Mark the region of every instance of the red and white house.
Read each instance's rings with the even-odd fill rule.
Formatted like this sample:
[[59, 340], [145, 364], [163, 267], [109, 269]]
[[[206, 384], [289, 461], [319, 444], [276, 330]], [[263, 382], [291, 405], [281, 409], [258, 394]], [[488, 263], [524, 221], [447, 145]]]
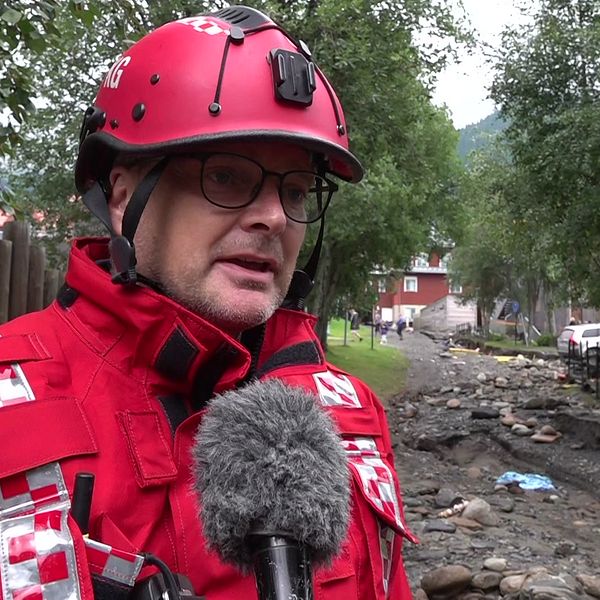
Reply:
[[384, 320], [395, 322], [402, 314], [411, 323], [421, 316], [421, 312], [429, 306], [449, 296], [456, 297], [462, 293], [461, 286], [453, 285], [448, 276], [448, 263], [451, 256], [447, 253], [443, 258], [433, 251], [429, 256], [421, 254], [414, 257], [410, 269], [403, 273], [401, 277], [391, 283], [387, 277], [380, 275], [376, 275], [379, 295], [377, 307]]

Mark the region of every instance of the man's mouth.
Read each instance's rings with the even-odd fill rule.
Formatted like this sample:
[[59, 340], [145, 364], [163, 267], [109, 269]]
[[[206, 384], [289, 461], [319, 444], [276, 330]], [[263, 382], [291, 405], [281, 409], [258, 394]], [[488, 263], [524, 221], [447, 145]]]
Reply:
[[232, 258], [225, 261], [239, 266], [247, 269], [259, 272], [265, 272], [273, 270], [272, 266], [269, 262], [265, 261], [259, 261], [249, 260], [241, 258]]

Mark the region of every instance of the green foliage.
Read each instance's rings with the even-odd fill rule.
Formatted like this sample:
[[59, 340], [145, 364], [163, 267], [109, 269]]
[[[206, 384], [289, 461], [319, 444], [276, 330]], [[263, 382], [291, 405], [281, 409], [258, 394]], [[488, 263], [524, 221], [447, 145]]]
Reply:
[[492, 332], [490, 333], [489, 333], [486, 339], [491, 342], [501, 342], [506, 341], [507, 337], [504, 335], [497, 333]]
[[477, 300], [482, 313], [485, 331], [487, 330], [489, 318], [496, 301], [509, 286], [512, 271], [511, 242], [510, 235], [511, 225], [504, 209], [503, 194], [506, 185], [505, 174], [508, 164], [497, 147], [495, 152], [483, 153], [475, 156], [472, 167], [461, 179], [461, 204], [460, 211], [462, 221], [455, 237], [457, 246], [452, 253], [452, 260], [449, 266], [450, 279], [463, 285], [463, 300]]
[[556, 347], [556, 341], [557, 343], [556, 337], [552, 334], [544, 334], [540, 336], [535, 342], [537, 346], [550, 347]]
[[596, 258], [600, 253], [600, 212], [596, 209], [600, 193], [600, 172], [598, 168], [600, 156], [600, 89], [597, 84], [600, 67], [600, 5], [594, 0], [541, 0], [530, 25], [514, 30], [507, 30], [503, 37], [503, 49], [491, 95], [500, 106], [502, 116], [510, 122], [506, 135], [519, 177], [526, 182], [528, 203], [526, 208], [513, 201], [511, 210], [516, 211], [524, 226], [537, 230], [540, 237], [546, 240], [550, 271], [553, 275], [557, 295], [600, 306], [600, 262]]
[[506, 128], [506, 124], [499, 116], [496, 111], [478, 122], [474, 124], [468, 125], [459, 131], [460, 136], [459, 140], [458, 149], [459, 156], [465, 161], [468, 162], [470, 154], [476, 151], [481, 150], [493, 143], [497, 136]]
[[533, 20], [527, 25], [505, 31], [492, 92], [507, 126], [495, 143], [473, 155], [468, 174], [461, 183], [461, 200], [464, 210], [453, 269], [470, 296], [478, 298], [488, 311], [493, 294], [518, 299], [531, 323], [537, 301], [543, 291], [548, 308], [573, 300], [600, 306], [600, 236], [600, 213], [597, 208], [600, 186], [600, 90], [596, 84], [600, 65], [600, 5], [592, 0], [542, 0], [528, 9]]
[[10, 6], [6, 3], [0, 3], [0, 82], [0, 113], [8, 111], [10, 118], [7, 124], [0, 128], [0, 156], [6, 153], [10, 144], [16, 143], [18, 137], [16, 124], [22, 123], [28, 113], [34, 109], [31, 99], [33, 92], [27, 74], [27, 64], [30, 56], [44, 51], [48, 43], [56, 33], [52, 20], [58, 3], [53, 1], [34, 3], [23, 0], [10, 2]]
[[[244, 3], [266, 11], [309, 45], [318, 65], [328, 74], [344, 106], [354, 150], [366, 166], [367, 176], [359, 186], [343, 184], [329, 211], [320, 284], [314, 292], [312, 309], [326, 316], [336, 297], [373, 298], [373, 290], [363, 288], [374, 265], [402, 268], [414, 253], [426, 247], [433, 227], [442, 231], [454, 213], [453, 198], [460, 166], [455, 154], [457, 135], [445, 113], [430, 103], [430, 83], [452, 52], [451, 48], [416, 47], [412, 39], [423, 28], [433, 35], [464, 41], [465, 37], [444, 3], [437, 0], [395, 1], [375, 4], [362, 0], [303, 0], [292, 2], [249, 1]], [[48, 38], [48, 51], [31, 56], [22, 73], [31, 90], [43, 90], [43, 101], [35, 112], [23, 112], [28, 121], [18, 131], [23, 142], [14, 148], [6, 169], [14, 193], [13, 209], [26, 219], [36, 210], [43, 210], [46, 240], [55, 239], [57, 261], [66, 239], [75, 234], [100, 232], [73, 196], [72, 172], [77, 150], [77, 136], [84, 109], [91, 103], [102, 77], [116, 56], [145, 32], [169, 20], [222, 7], [226, 2], [156, 1], [127, 0], [120, 2], [89, 0], [85, 2], [54, 2], [52, 27], [57, 34]]]

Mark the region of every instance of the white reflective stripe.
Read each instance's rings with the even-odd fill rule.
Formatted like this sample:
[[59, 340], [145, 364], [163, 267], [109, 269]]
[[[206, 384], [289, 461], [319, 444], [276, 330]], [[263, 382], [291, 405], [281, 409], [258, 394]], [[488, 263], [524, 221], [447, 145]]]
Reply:
[[389, 596], [389, 583], [392, 564], [395, 535], [396, 535], [392, 528], [384, 525], [379, 522], [378, 521], [380, 546], [381, 552], [383, 585], [387, 599]]
[[142, 556], [117, 550], [106, 544], [87, 538], [85, 540], [88, 562], [92, 573], [118, 582], [132, 587], [135, 583], [144, 563], [144, 559]]
[[342, 440], [342, 444], [345, 450], [348, 455], [367, 456], [372, 456], [379, 457], [380, 454], [375, 442], [374, 438], [366, 437], [347, 437]]
[[[60, 500], [60, 493], [58, 499], [50, 505], [35, 506], [35, 499], [29, 506], [32, 511], [8, 517], [4, 516], [0, 521], [0, 561], [3, 599], [8, 600], [31, 598], [47, 600], [81, 600], [81, 593], [78, 579], [73, 539], [67, 523], [70, 504], [68, 498]], [[58, 489], [65, 486], [60, 473], [61, 482], [55, 480], [52, 486]]]
[[60, 467], [58, 463], [52, 463], [34, 469], [5, 478], [0, 481], [0, 519], [35, 511], [54, 504], [69, 503], [68, 491], [64, 481]]
[[400, 507], [394, 484], [393, 474], [387, 464], [383, 461], [373, 438], [365, 437], [359, 437], [351, 438], [347, 437], [342, 440], [342, 444], [347, 454], [350, 468], [357, 474], [366, 497], [370, 500], [377, 509], [393, 521], [400, 530], [406, 530], [400, 515]]
[[27, 380], [20, 366], [17, 363], [9, 365], [0, 365], [0, 407], [12, 405], [35, 400], [35, 397]]
[[325, 406], [342, 406], [348, 408], [363, 408], [352, 382], [344, 375], [340, 374], [336, 374], [330, 371], [312, 374], [313, 376], [321, 402]]

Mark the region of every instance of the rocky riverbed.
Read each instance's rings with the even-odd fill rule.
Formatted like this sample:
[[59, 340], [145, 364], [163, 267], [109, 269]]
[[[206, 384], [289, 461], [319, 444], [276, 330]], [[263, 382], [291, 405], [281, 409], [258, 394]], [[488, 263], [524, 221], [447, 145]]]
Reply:
[[404, 544], [405, 563], [416, 600], [497, 600], [569, 600], [600, 599], [600, 403], [578, 385], [566, 382], [564, 366], [556, 359], [514, 357], [510, 360], [461, 349], [448, 349], [444, 341], [419, 333], [407, 334], [402, 342], [390, 331], [389, 342], [399, 346], [411, 361], [407, 389], [388, 402], [388, 415], [402, 487], [408, 525], [420, 540], [419, 545]]

